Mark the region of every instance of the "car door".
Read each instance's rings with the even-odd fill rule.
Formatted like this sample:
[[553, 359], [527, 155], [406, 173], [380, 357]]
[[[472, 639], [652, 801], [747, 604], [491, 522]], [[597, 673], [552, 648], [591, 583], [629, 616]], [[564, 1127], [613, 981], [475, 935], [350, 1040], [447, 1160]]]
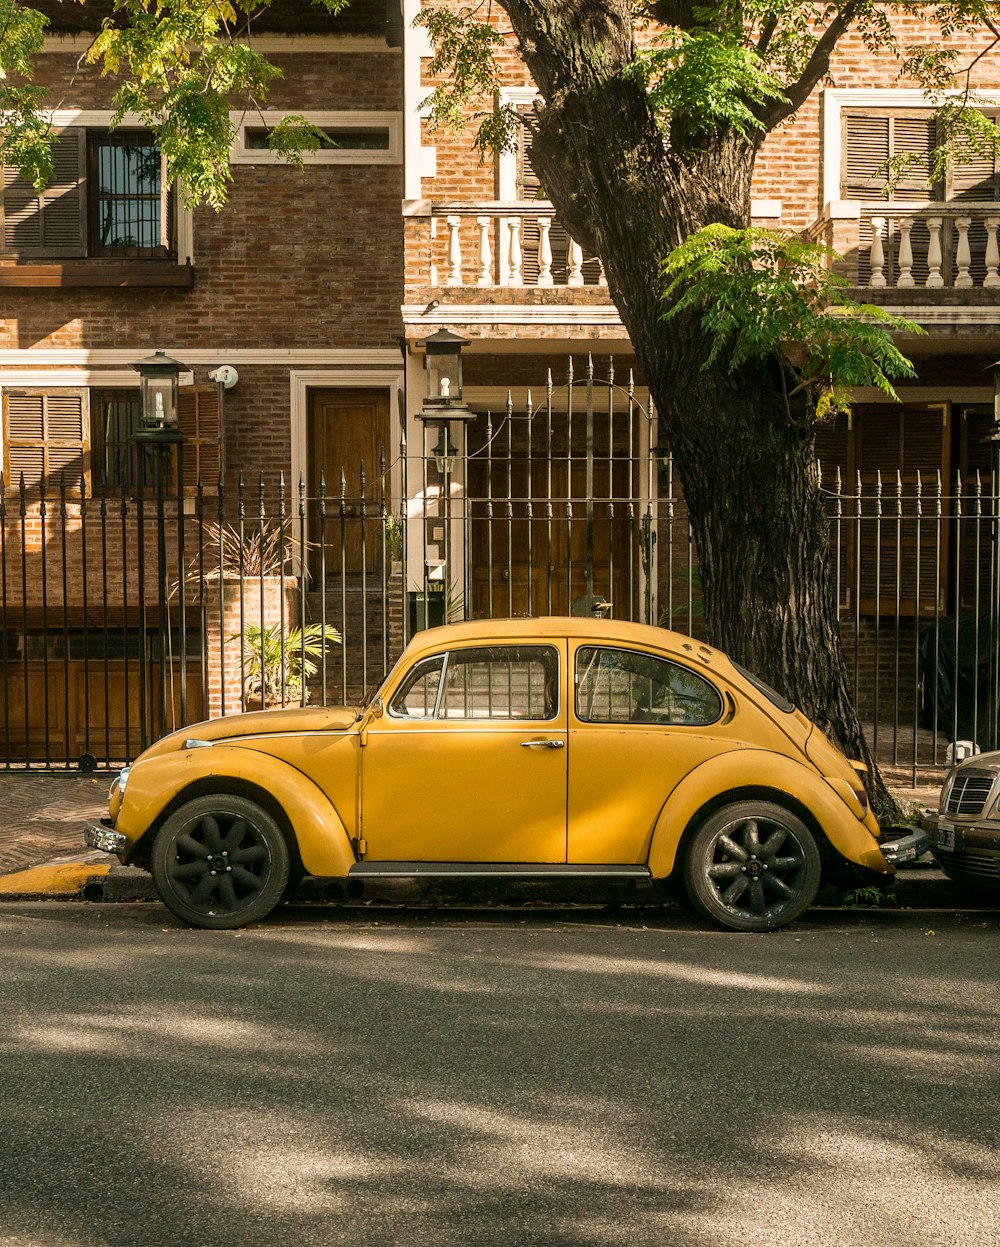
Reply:
[[361, 823], [367, 861], [557, 863], [566, 862], [567, 734], [564, 688], [565, 642], [498, 644], [458, 647], [424, 659], [411, 669], [390, 694], [382, 716], [371, 724], [362, 753], [362, 796]]
[[726, 717], [726, 703], [713, 683], [697, 672], [667, 658], [630, 648], [580, 643], [573, 654], [575, 693], [569, 731], [568, 863], [644, 863], [652, 830], [664, 801], [676, 784], [700, 763], [729, 746], [712, 728]]

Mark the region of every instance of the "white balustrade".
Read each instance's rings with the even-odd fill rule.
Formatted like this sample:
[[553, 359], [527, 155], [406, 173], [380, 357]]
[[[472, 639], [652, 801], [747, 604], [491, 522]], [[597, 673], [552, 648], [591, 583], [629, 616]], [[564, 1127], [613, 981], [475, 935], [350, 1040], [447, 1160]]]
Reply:
[[[988, 202], [952, 204], [941, 203], [915, 205], [890, 204], [877, 215], [869, 215], [871, 239], [868, 249], [869, 271], [867, 285], [871, 288], [912, 288], [919, 285], [932, 289], [948, 287], [960, 289], [1000, 287], [1000, 206]], [[861, 213], [863, 205], [857, 204], [855, 211]]]
[[450, 215], [446, 218], [449, 234], [448, 254], [449, 264], [449, 273], [446, 284], [450, 286], [459, 286], [463, 285], [462, 272], [462, 258], [460, 238], [460, 228], [461, 218], [457, 215]]
[[958, 288], [970, 288], [973, 284], [970, 268], [971, 264], [971, 254], [969, 242], [969, 230], [972, 224], [971, 217], [962, 216], [955, 219], [958, 232], [958, 240], [956, 250], [956, 264], [958, 271], [954, 284]]
[[549, 287], [553, 285], [552, 266], [552, 254], [550, 238], [550, 233], [552, 222], [550, 218], [540, 217], [537, 222], [539, 233], [538, 257], [539, 271], [536, 284], [541, 287]]
[[987, 216], [984, 221], [987, 233], [987, 243], [985, 255], [986, 273], [984, 280], [984, 287], [993, 287], [1000, 286], [1000, 274], [997, 269], [1000, 264], [1000, 247], [998, 247], [998, 227], [1000, 227], [1000, 216]]
[[887, 283], [884, 274], [885, 257], [882, 239], [885, 227], [885, 218], [879, 217], [872, 218], [873, 239], [870, 253], [871, 271], [869, 286], [873, 288], [884, 288]]
[[[591, 284], [607, 288], [603, 267], [592, 257], [586, 257], [580, 245], [557, 229], [554, 215], [526, 205], [494, 201], [478, 205], [443, 205], [429, 215], [428, 236], [432, 244], [427, 262], [428, 281], [432, 286], [442, 284], [451, 287], [474, 286], [481, 288], [497, 286], [580, 287]], [[443, 250], [433, 245], [441, 232], [446, 236]], [[446, 264], [439, 270], [440, 259], [446, 257]]]
[[912, 274], [913, 261], [911, 235], [913, 219], [909, 217], [903, 217], [898, 221], [900, 232], [900, 242], [898, 256], [899, 275], [896, 284], [900, 287], [913, 287], [915, 283]]
[[582, 271], [583, 259], [583, 250], [579, 244], [570, 238], [568, 245], [567, 262], [568, 268], [567, 285], [571, 287], [579, 287], [585, 285]]
[[509, 238], [508, 245], [508, 265], [507, 284], [514, 286], [519, 286], [523, 284], [523, 256], [521, 244], [521, 217], [511, 217], [506, 220]]
[[489, 216], [480, 215], [476, 218], [480, 239], [479, 255], [480, 259], [480, 271], [477, 283], [480, 287], [493, 285], [493, 279], [491, 233], [491, 220]]

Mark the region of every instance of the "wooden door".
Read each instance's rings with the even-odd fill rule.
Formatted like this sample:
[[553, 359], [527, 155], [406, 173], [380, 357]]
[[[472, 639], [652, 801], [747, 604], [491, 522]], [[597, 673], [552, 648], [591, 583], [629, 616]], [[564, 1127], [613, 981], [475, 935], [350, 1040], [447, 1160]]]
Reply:
[[[381, 455], [389, 462], [389, 403], [386, 389], [323, 389], [310, 391], [308, 417], [308, 466], [310, 561], [314, 577], [318, 575], [321, 561], [320, 545], [325, 546], [326, 577], [339, 575], [342, 565], [348, 574], [377, 570], [380, 504], [382, 487], [379, 476]], [[325, 485], [326, 521], [322, 521], [319, 504], [321, 478]], [[341, 481], [343, 474], [344, 500], [341, 506]], [[362, 498], [362, 471], [365, 480]]]
[[593, 566], [593, 593], [610, 601], [617, 618], [630, 618], [629, 583], [637, 577], [633, 561], [639, 540], [638, 521], [633, 514], [631, 534], [628, 507], [630, 497], [629, 462], [617, 459], [611, 466], [605, 457], [592, 464], [593, 505], [588, 521], [586, 463], [575, 459], [570, 470], [565, 460], [524, 459], [511, 461], [509, 476], [506, 462], [491, 483], [491, 504], [485, 498], [486, 485], [481, 463], [470, 461], [470, 495], [472, 518], [473, 608], [478, 615], [569, 614], [575, 601], [587, 594], [588, 563]]

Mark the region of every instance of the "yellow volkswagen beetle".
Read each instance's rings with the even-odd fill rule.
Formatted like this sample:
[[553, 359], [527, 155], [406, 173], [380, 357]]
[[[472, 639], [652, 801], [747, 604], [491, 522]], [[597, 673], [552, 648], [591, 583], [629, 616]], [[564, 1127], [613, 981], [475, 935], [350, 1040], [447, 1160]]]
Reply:
[[168, 736], [146, 750], [112, 787], [109, 819], [87, 826], [87, 843], [149, 868], [160, 896], [173, 914], [196, 927], [235, 928], [264, 917], [303, 874], [360, 883], [391, 878], [676, 880], [704, 916], [734, 931], [769, 931], [795, 920], [815, 898], [824, 865], [844, 859], [884, 876], [926, 847], [921, 833], [883, 843], [857, 771], [814, 725], [779, 695], [710, 646], [656, 627], [577, 618], [466, 622], [418, 633], [367, 706], [286, 708], [220, 718]]

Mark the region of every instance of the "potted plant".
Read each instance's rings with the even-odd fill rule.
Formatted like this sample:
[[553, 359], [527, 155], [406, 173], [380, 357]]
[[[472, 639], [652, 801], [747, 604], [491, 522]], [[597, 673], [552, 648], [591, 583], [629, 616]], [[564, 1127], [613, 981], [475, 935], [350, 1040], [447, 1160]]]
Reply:
[[[246, 709], [279, 705], [306, 701], [309, 693], [304, 681], [317, 672], [317, 659], [321, 658], [326, 646], [341, 643], [340, 633], [329, 624], [313, 623], [304, 628], [294, 627], [283, 630], [279, 623], [262, 628], [256, 624], [247, 625], [243, 633], [244, 703]], [[240, 635], [236, 634], [230, 639], [239, 641]]]

